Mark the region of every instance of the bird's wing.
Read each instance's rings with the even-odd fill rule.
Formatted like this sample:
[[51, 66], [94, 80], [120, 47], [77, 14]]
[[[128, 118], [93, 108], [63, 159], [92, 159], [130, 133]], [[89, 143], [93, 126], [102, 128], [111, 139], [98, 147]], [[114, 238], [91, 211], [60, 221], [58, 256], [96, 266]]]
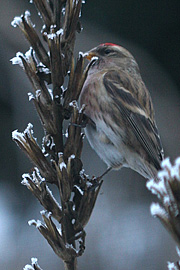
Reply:
[[[134, 134], [150, 158], [156, 169], [160, 169], [160, 162], [163, 158], [163, 151], [160, 139], [155, 122], [147, 115], [146, 110], [144, 110], [142, 105], [132, 93], [134, 93], [134, 89], [129, 89], [133, 87], [132, 84], [128, 84], [128, 87], [124, 87], [124, 78], [126, 81], [129, 79], [123, 77], [123, 80], [122, 80], [121, 73], [116, 71], [110, 71], [105, 74], [103, 79], [104, 85], [108, 95], [110, 95], [112, 99], [114, 104], [124, 119], [131, 127]], [[124, 73], [122, 76], [125, 76]]]

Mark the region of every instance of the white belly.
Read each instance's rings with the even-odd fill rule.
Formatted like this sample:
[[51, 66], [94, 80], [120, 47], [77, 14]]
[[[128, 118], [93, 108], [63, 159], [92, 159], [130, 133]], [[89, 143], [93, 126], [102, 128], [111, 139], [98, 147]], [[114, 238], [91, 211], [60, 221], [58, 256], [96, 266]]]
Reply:
[[[96, 129], [93, 125], [89, 124], [88, 124], [85, 130], [85, 133], [89, 142], [91, 146], [96, 152], [102, 160], [106, 163], [108, 167], [112, 167], [114, 169], [118, 169], [122, 167], [128, 167], [136, 171], [142, 175], [146, 178], [150, 178], [154, 177], [154, 174], [152, 170], [148, 167], [146, 165], [142, 158], [137, 154], [133, 151], [132, 151], [125, 145], [121, 139], [121, 136], [117, 136], [111, 131], [113, 130], [108, 130], [109, 138], [112, 138], [112, 141], [110, 141], [102, 130], [100, 130]], [[106, 133], [107, 131], [107, 125], [106, 127]]]
[[[127, 166], [125, 159], [121, 150], [117, 149], [112, 142], [112, 141], [109, 140], [103, 132], [96, 130], [96, 128], [91, 125], [87, 125], [86, 130], [85, 128], [85, 133], [89, 142], [91, 146], [96, 152], [100, 157], [107, 165], [109, 167], [117, 168], [117, 169], [123, 165], [123, 166]], [[118, 139], [119, 141], [119, 148], [121, 148], [120, 138]]]

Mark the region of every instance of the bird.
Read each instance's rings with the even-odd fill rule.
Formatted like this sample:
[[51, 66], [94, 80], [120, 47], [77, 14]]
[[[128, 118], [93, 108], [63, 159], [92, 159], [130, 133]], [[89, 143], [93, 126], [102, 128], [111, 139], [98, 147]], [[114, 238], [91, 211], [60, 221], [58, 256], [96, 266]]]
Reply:
[[158, 171], [161, 169], [161, 162], [164, 157], [164, 153], [161, 141], [155, 120], [155, 115], [152, 100], [150, 94], [143, 81], [140, 72], [138, 64], [132, 54], [122, 46], [111, 43], [103, 43], [84, 54], [87, 59], [91, 61], [85, 82], [80, 95], [80, 105], [85, 105], [85, 115], [88, 120], [85, 129], [85, 134], [91, 146], [102, 160], [107, 164], [107, 172], [112, 169], [117, 170], [126, 167], [136, 171], [146, 179], [156, 179]]

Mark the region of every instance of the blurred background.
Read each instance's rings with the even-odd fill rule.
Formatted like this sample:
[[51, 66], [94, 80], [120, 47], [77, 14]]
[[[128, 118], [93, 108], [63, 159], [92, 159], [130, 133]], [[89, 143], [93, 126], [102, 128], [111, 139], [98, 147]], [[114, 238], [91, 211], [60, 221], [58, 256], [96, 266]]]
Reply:
[[[0, 136], [1, 140], [0, 163], [0, 268], [9, 270], [22, 269], [26, 263], [30, 263], [30, 257], [37, 257], [40, 265], [43, 269], [63, 269], [63, 265], [36, 229], [28, 226], [27, 221], [31, 219], [42, 219], [39, 212], [42, 208], [28, 190], [20, 184], [22, 174], [31, 170], [32, 165], [24, 155], [11, 140], [11, 132], [16, 129], [23, 131], [29, 122], [33, 123], [35, 136], [41, 145], [42, 130], [40, 127], [38, 118], [32, 104], [28, 100], [27, 93], [32, 91], [31, 86], [22, 70], [17, 66], [12, 66], [9, 59], [15, 56], [16, 51], [26, 52], [29, 46], [19, 29], [14, 29], [10, 24], [14, 17], [20, 15], [27, 9], [32, 12], [32, 20], [41, 30], [41, 23], [36, 13], [34, 6], [27, 1], [21, 0], [1, 0], [0, 31], [0, 116], [1, 129]], [[83, 33], [77, 35], [76, 52], [88, 50], [100, 43], [109, 42], [120, 44], [132, 52], [139, 64], [142, 76], [152, 96], [156, 114], [156, 119], [166, 156], [170, 156], [172, 162], [180, 153], [180, 50], [180, 0], [151, 0], [147, 1], [137, 0], [115, 0], [107, 1], [97, 0], [88, 2], [83, 6], [82, 15]], [[129, 270], [143, 269], [154, 270], [160, 270], [167, 269], [167, 261], [178, 261], [175, 249], [175, 243], [159, 221], [151, 216], [149, 209], [151, 203], [157, 199], [145, 188], [145, 180], [139, 175], [128, 169], [117, 171], [111, 172], [106, 176], [96, 205], [90, 221], [86, 228], [87, 233], [85, 254], [79, 260], [79, 269], [94, 270], [124, 269]], [[83, 156], [84, 167], [88, 175], [101, 175], [107, 167], [90, 148], [85, 138]]]

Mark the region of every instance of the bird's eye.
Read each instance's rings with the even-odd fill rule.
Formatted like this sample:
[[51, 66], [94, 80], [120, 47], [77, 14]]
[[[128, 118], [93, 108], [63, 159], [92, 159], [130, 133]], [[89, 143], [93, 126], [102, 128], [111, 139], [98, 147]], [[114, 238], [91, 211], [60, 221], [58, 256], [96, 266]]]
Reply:
[[113, 51], [109, 49], [106, 49], [104, 52], [104, 54], [108, 55], [109, 54]]

